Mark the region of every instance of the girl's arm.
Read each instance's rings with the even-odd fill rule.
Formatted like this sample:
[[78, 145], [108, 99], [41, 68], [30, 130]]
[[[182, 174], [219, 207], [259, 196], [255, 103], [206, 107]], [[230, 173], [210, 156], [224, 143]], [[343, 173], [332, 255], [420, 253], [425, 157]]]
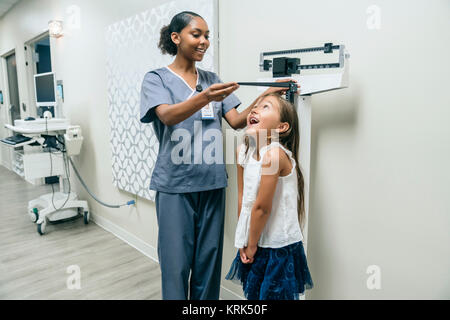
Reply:
[[[241, 210], [242, 208], [243, 188], [243, 175], [244, 169], [240, 164], [238, 160], [239, 158], [240, 149], [246, 147], [242, 144], [237, 148], [236, 153], [237, 172], [238, 190], [238, 218], [239, 220]], [[240, 257], [243, 263], [249, 263], [249, 260], [245, 254], [243, 248], [239, 248]]]
[[240, 148], [242, 148], [245, 146], [241, 145], [237, 148], [236, 154], [237, 172], [238, 192], [238, 218], [239, 218], [242, 206], [243, 190], [243, 174], [244, 168], [240, 165], [238, 161], [240, 150]]
[[285, 172], [288, 165], [286, 161], [289, 161], [286, 154], [279, 148], [274, 148], [267, 151], [263, 158], [260, 186], [259, 187], [258, 194], [252, 209], [248, 244], [244, 251], [248, 259], [252, 262], [257, 249], [257, 245], [263, 230], [266, 224], [272, 209], [272, 203], [276, 188], [280, 172]]

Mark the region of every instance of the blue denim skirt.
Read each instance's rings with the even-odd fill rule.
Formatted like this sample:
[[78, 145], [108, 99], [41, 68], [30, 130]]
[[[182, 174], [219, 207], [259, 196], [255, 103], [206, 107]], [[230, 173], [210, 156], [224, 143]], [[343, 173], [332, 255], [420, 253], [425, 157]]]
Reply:
[[235, 258], [225, 279], [242, 284], [245, 297], [249, 300], [298, 300], [300, 296], [304, 294], [305, 290], [313, 288], [313, 282], [308, 267], [303, 245], [301, 241], [281, 248], [264, 248], [258, 247], [254, 258], [254, 262], [250, 264], [246, 264], [242, 263], [238, 250], [236, 258]]

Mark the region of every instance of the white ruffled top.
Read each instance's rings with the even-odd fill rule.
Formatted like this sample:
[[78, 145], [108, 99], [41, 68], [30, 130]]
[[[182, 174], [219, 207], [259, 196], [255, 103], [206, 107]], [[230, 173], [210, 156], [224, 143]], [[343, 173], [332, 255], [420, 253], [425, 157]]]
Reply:
[[250, 226], [252, 207], [256, 199], [260, 184], [262, 160], [266, 151], [275, 147], [281, 148], [290, 158], [292, 165], [292, 171], [287, 176], [279, 177], [272, 203], [272, 210], [257, 245], [261, 247], [280, 248], [302, 240], [303, 238], [298, 219], [297, 203], [298, 191], [296, 168], [296, 164], [291, 152], [277, 142], [272, 143], [260, 149], [260, 161], [256, 160], [253, 156], [256, 148], [250, 146], [247, 155], [245, 155], [245, 145], [241, 145], [238, 157], [238, 164], [244, 168], [243, 179], [244, 184], [243, 189], [242, 207], [236, 229], [235, 238], [235, 248], [242, 248], [247, 246]]

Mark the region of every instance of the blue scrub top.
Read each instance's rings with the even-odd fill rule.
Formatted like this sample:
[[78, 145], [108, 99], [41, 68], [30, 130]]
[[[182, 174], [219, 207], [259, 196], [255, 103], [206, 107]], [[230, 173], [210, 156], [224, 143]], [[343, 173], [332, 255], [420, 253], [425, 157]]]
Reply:
[[[202, 120], [201, 109], [185, 120], [173, 126], [167, 126], [159, 120], [155, 112], [155, 107], [165, 103], [170, 105], [180, 103], [197, 94], [182, 78], [167, 67], [148, 72], [145, 76], [141, 87], [140, 118], [142, 123], [152, 123], [159, 143], [159, 154], [153, 172], [149, 189], [169, 193], [180, 193], [197, 192], [227, 187], [227, 174], [223, 155], [222, 118], [228, 111], [239, 106], [241, 102], [233, 93], [221, 102], [211, 102], [214, 110], [214, 119]], [[202, 70], [197, 68], [198, 78], [197, 84], [199, 84], [205, 89], [213, 84], [222, 82], [215, 73]], [[177, 154], [177, 160], [184, 156], [184, 161], [178, 164], [173, 162], [172, 151]], [[211, 155], [216, 158], [220, 157], [221, 161], [210, 163], [211, 157], [203, 155]], [[184, 137], [189, 137], [190, 141], [185, 141]]]

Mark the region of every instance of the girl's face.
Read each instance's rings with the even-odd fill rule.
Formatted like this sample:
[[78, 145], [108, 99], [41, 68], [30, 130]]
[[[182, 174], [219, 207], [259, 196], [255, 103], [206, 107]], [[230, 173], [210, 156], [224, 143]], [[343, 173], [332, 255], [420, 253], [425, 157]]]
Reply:
[[280, 122], [280, 107], [276, 97], [272, 96], [267, 96], [260, 101], [251, 111], [247, 117], [247, 125], [246, 134], [255, 135], [253, 134], [261, 133], [261, 131], [265, 130], [268, 138], [271, 134], [271, 130], [276, 130], [279, 132], [284, 132], [289, 128], [289, 124], [286, 122]]
[[210, 45], [209, 36], [209, 32], [207, 23], [200, 17], [194, 17], [191, 21], [186, 27], [182, 29], [180, 33], [172, 33], [172, 40], [178, 47], [178, 53], [183, 55], [190, 60], [197, 61], [201, 61]]

